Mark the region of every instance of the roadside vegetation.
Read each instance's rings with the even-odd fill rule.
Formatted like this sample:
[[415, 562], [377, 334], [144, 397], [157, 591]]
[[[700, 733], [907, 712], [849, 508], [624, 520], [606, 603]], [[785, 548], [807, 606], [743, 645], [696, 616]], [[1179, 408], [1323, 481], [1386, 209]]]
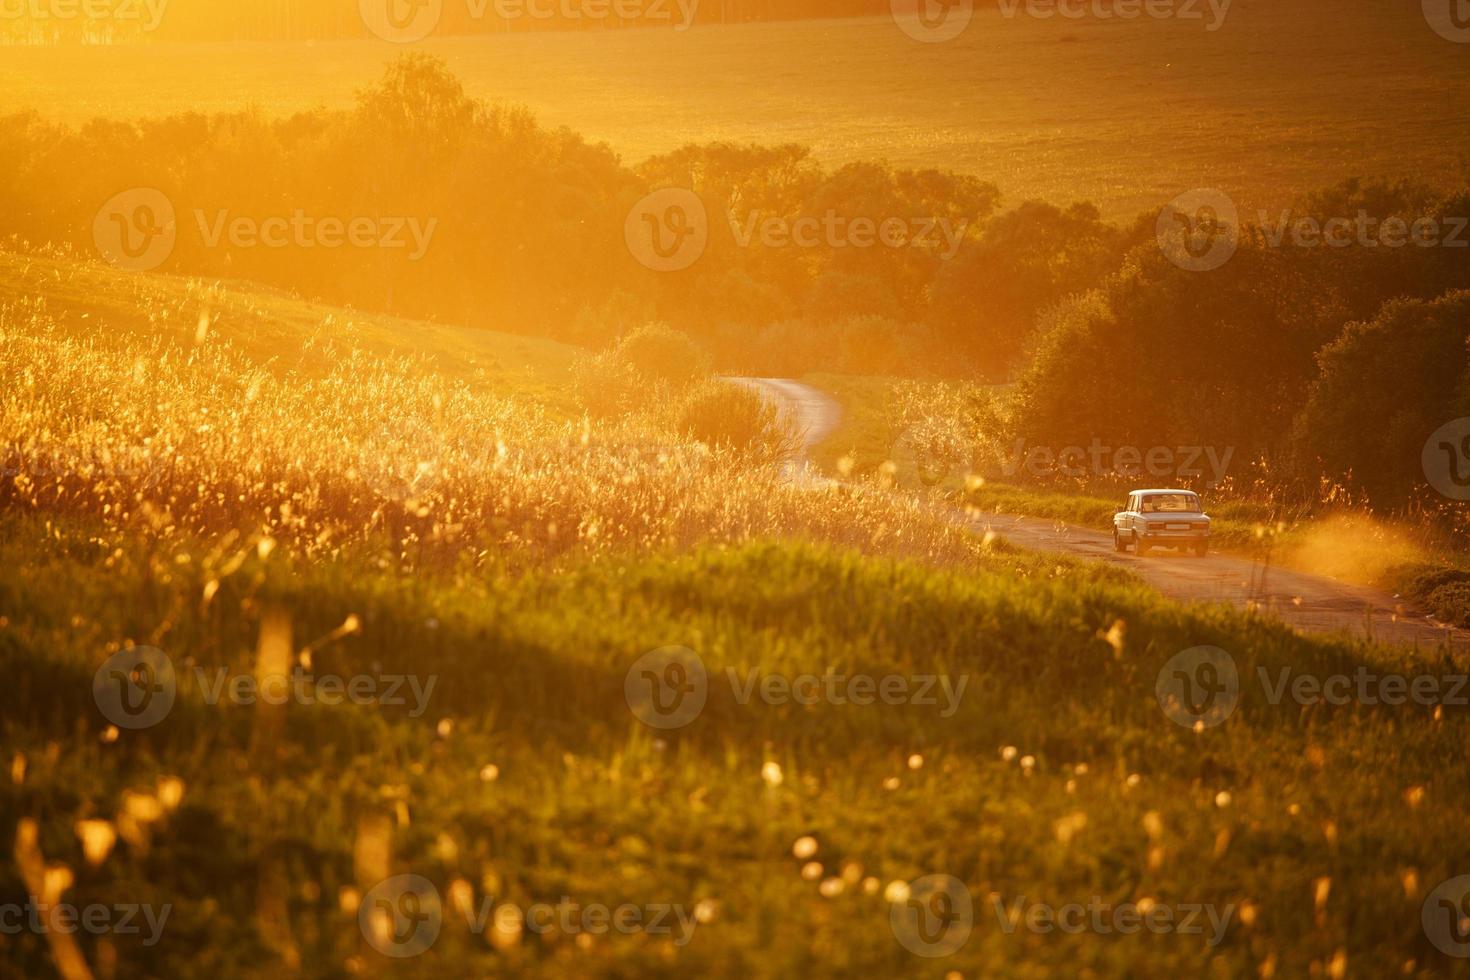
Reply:
[[1031, 470], [1026, 461], [1026, 440], [1016, 435], [1015, 387], [814, 373], [802, 380], [830, 394], [843, 409], [841, 425], [815, 450], [815, 458], [826, 473], [842, 478], [879, 481], [910, 491], [936, 494], [978, 512], [1049, 519], [1107, 532], [1128, 491], [1146, 485], [1181, 485], [1200, 490], [1212, 519], [1213, 547], [1228, 553], [1386, 589], [1448, 625], [1470, 624], [1470, 595], [1462, 582], [1470, 572], [1464, 509], [1453, 502], [1428, 500], [1398, 509], [1379, 510], [1341, 485], [1324, 482], [1311, 493], [1298, 493], [1262, 477], [1246, 486], [1232, 477], [1212, 488], [1199, 478], [1085, 473], [1070, 477]]

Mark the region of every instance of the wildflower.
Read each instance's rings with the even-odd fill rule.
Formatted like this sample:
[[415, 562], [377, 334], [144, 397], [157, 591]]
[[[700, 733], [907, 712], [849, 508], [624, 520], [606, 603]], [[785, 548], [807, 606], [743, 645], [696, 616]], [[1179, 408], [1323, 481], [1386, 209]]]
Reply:
[[1151, 810], [1146, 812], [1143, 818], [1143, 825], [1149, 839], [1156, 840], [1162, 837], [1164, 828], [1163, 822], [1157, 811]]
[[175, 777], [166, 777], [159, 780], [157, 798], [164, 811], [171, 812], [177, 809], [181, 802], [185, 787], [183, 781]]
[[123, 795], [123, 811], [127, 816], [141, 824], [151, 823], [161, 819], [164, 814], [164, 808], [155, 796], [126, 792]]
[[106, 859], [115, 844], [117, 836], [115, 829], [108, 821], [91, 819], [78, 821], [76, 825], [76, 833], [82, 842], [84, 855], [88, 863], [94, 867], [100, 866]]
[[1059, 843], [1064, 846], [1068, 845], [1077, 834], [1087, 825], [1088, 819], [1085, 813], [1077, 811], [1055, 822], [1054, 829], [1055, 835]]

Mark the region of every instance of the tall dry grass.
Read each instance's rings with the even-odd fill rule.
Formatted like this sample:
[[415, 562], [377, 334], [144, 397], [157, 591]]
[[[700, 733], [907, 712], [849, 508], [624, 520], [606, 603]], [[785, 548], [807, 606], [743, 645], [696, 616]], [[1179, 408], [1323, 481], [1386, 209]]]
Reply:
[[152, 338], [87, 339], [40, 309], [10, 307], [0, 311], [0, 506], [70, 517], [85, 516], [113, 529], [142, 528], [209, 539], [232, 532], [266, 537], [306, 558], [332, 557], [365, 545], [410, 566], [494, 551], [525, 558], [794, 536], [944, 561], [972, 553], [974, 541], [909, 503], [864, 487], [816, 488], [788, 486], [774, 465], [688, 440], [647, 412], [601, 421], [560, 416], [517, 392], [450, 378], [411, 358], [385, 358], [354, 349], [329, 349], [330, 369], [319, 375], [264, 367], [229, 339], [205, 334], [193, 345]]

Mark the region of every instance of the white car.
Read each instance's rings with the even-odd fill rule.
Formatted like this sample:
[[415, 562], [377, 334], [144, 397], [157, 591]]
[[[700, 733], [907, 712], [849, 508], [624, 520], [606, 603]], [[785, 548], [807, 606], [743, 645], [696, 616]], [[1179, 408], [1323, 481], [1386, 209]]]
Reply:
[[1116, 551], [1123, 552], [1131, 545], [1141, 558], [1154, 547], [1168, 547], [1192, 551], [1201, 558], [1208, 554], [1211, 520], [1203, 511], [1199, 496], [1192, 491], [1179, 489], [1150, 489], [1132, 491], [1124, 509], [1114, 516], [1114, 542]]

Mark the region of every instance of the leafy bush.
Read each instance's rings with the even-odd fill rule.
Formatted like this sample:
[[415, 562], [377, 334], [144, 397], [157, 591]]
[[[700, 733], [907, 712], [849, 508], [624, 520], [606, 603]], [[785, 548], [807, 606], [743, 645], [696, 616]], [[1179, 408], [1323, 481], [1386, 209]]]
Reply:
[[709, 370], [708, 355], [698, 343], [686, 335], [663, 324], [650, 323], [633, 331], [622, 339], [615, 349], [616, 358], [648, 381], [681, 387], [706, 375]]
[[1470, 628], [1470, 581], [1460, 581], [1438, 587], [1428, 596], [1426, 602], [1429, 611], [1440, 621], [1461, 628]]
[[631, 366], [611, 352], [585, 355], [573, 365], [572, 380], [574, 395], [578, 404], [594, 419], [607, 419], [629, 414], [637, 409], [646, 393], [646, 386]]
[[1353, 323], [1319, 355], [1320, 373], [1292, 433], [1296, 467], [1307, 480], [1320, 472], [1357, 490], [1365, 490], [1375, 503], [1401, 504], [1425, 478], [1421, 456], [1426, 439], [1442, 425], [1467, 413], [1470, 378], [1465, 356], [1470, 333], [1470, 291], [1458, 291], [1428, 303], [1409, 300], [1388, 303], [1370, 323]]
[[725, 380], [710, 380], [692, 390], [680, 409], [678, 424], [681, 434], [717, 449], [729, 449], [770, 462], [795, 455], [799, 442], [797, 435], [781, 417], [773, 404], [752, 389]]
[[1391, 577], [1391, 585], [1400, 593], [1422, 607], [1442, 622], [1462, 628], [1470, 628], [1470, 570], [1452, 567], [1414, 565], [1400, 568]]

